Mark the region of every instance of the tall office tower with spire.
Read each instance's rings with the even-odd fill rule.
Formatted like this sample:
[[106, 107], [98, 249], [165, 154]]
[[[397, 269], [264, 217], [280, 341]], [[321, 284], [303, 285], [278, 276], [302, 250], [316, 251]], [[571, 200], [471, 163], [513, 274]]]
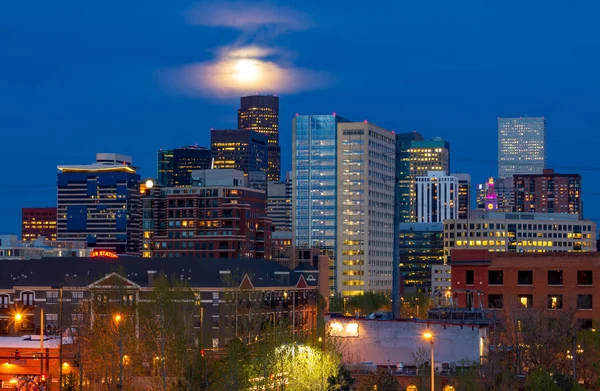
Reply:
[[498, 168], [499, 178], [511, 178], [516, 174], [542, 174], [543, 169], [546, 168], [547, 157], [546, 142], [546, 121], [544, 117], [521, 117], [519, 118], [498, 118]]
[[359, 295], [369, 291], [390, 292], [392, 288], [394, 225], [394, 200], [396, 137], [393, 132], [366, 122], [350, 122], [334, 114], [330, 115], [308, 115], [296, 116], [293, 123], [293, 232], [294, 246], [316, 248], [331, 258], [329, 280], [330, 293], [337, 292], [346, 296]]
[[397, 160], [397, 169], [399, 192], [398, 190], [399, 198], [397, 201], [399, 204], [400, 215], [397, 217], [400, 223], [411, 222], [415, 214], [410, 211], [413, 204], [411, 201], [411, 195], [413, 194], [412, 187], [414, 187], [414, 177], [411, 176], [411, 146], [414, 141], [424, 141], [423, 135], [415, 131], [413, 132], [397, 134], [396, 138]]
[[241, 105], [238, 111], [238, 129], [252, 130], [267, 136], [268, 142], [268, 169], [267, 176], [269, 181], [279, 181], [281, 177], [280, 159], [279, 128], [279, 98], [274, 95], [253, 95], [241, 97]]

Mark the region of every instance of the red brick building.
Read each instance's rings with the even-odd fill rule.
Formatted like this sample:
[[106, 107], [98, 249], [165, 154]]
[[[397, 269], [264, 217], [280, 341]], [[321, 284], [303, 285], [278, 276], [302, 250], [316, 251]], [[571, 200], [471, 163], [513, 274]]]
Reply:
[[514, 185], [515, 207], [515, 212], [559, 213], [578, 214], [581, 220], [583, 214], [583, 210], [581, 198], [581, 176], [578, 174], [556, 174], [553, 169], [544, 169], [542, 174], [524, 174], [514, 175]]
[[523, 253], [489, 252], [485, 250], [452, 250], [452, 288], [455, 305], [459, 307], [476, 308], [530, 308], [534, 307], [551, 310], [576, 309], [578, 318], [585, 321], [600, 320], [600, 253]]
[[45, 208], [22, 208], [22, 238], [23, 242], [30, 242], [36, 239], [40, 236], [44, 236], [49, 240], [55, 241], [57, 237], [57, 207], [49, 207]]
[[240, 186], [202, 186], [187, 188], [161, 188], [156, 186], [143, 195], [143, 225], [142, 254], [143, 258], [156, 257], [186, 257], [232, 259], [246, 258], [271, 259], [271, 219], [266, 217], [266, 196], [264, 191]]

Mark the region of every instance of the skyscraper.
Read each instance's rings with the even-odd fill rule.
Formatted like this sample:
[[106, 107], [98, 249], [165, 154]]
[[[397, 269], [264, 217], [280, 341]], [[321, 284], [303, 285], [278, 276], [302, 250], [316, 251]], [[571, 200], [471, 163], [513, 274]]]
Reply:
[[330, 270], [330, 291], [341, 293], [346, 296], [361, 294], [368, 291], [391, 291], [392, 271], [395, 166], [395, 154], [396, 138], [394, 133], [366, 122], [350, 122], [335, 115], [296, 116], [293, 123], [293, 167], [295, 179], [293, 189], [294, 246], [316, 248], [323, 254], [331, 257]]
[[87, 165], [70, 165], [58, 166], [57, 183], [58, 191], [57, 214], [57, 241], [86, 242], [89, 248], [112, 250], [122, 254], [138, 255], [140, 248], [141, 209], [140, 198], [140, 177], [132, 163], [131, 157], [112, 153], [97, 153], [96, 163]]
[[267, 185], [267, 216], [272, 219], [272, 226], [275, 231], [292, 231], [292, 184], [291, 173], [288, 173], [285, 182], [281, 182], [269, 181]]
[[547, 153], [546, 148], [546, 121], [544, 117], [524, 117], [519, 118], [498, 118], [498, 168], [499, 178], [507, 178], [511, 177], [515, 174], [541, 174], [543, 169], [546, 168]]
[[495, 195], [495, 202], [492, 209], [501, 212], [512, 212], [514, 204], [513, 178], [503, 178], [495, 179], [491, 177], [486, 182], [477, 186], [476, 203], [476, 210], [488, 210], [490, 204], [487, 197], [491, 187]]
[[472, 194], [471, 187], [471, 178], [470, 174], [462, 173], [451, 174], [457, 178], [458, 178], [458, 219], [468, 219], [471, 208], [471, 198]]
[[259, 171], [268, 172], [268, 141], [267, 136], [254, 131], [242, 130], [213, 130], [211, 132], [211, 143], [212, 157], [214, 160], [214, 168], [219, 169], [234, 169], [244, 171], [246, 174], [252, 171]]
[[164, 186], [171, 187], [182, 187], [191, 185], [191, 172], [194, 170], [209, 169], [211, 165], [211, 150], [204, 147], [192, 146], [185, 146], [185, 147], [169, 150], [159, 150], [157, 156], [157, 178], [159, 183]]
[[427, 176], [420, 176], [416, 177], [416, 215], [418, 223], [441, 223], [447, 219], [454, 219], [458, 218], [458, 178], [446, 175], [445, 171], [429, 171]]
[[416, 132], [397, 134], [396, 145], [398, 157], [397, 158], [397, 171], [399, 191], [399, 198], [398, 200], [400, 213], [399, 222], [408, 222], [414, 220], [414, 213], [411, 212], [411, 196], [415, 192], [411, 189], [414, 185], [414, 177], [411, 176], [411, 146], [413, 141], [424, 141], [422, 135], [415, 131]]
[[583, 218], [583, 208], [581, 198], [581, 175], [577, 174], [557, 174], [551, 169], [544, 169], [542, 174], [514, 175], [515, 212], [554, 213], [578, 214], [579, 218]]
[[273, 181], [279, 181], [281, 176], [280, 169], [279, 121], [279, 98], [274, 95], [253, 95], [241, 97], [241, 106], [238, 112], [238, 129], [252, 130], [267, 136], [268, 142], [268, 180]]

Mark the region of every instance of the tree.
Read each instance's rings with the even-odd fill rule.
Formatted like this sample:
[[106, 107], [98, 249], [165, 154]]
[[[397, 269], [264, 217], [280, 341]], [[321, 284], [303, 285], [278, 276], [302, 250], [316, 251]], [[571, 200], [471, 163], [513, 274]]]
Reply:
[[343, 365], [339, 365], [337, 374], [328, 378], [328, 391], [350, 391], [355, 382], [355, 380], [352, 376], [351, 372]]
[[396, 391], [400, 390], [399, 384], [396, 380], [394, 376], [386, 370], [380, 369], [375, 372], [376, 373], [371, 373], [361, 378], [359, 382], [358, 391], [370, 391], [374, 390], [381, 391]]
[[562, 389], [556, 383], [552, 376], [545, 370], [541, 368], [537, 368], [528, 375], [525, 386], [526, 391], [561, 391]]

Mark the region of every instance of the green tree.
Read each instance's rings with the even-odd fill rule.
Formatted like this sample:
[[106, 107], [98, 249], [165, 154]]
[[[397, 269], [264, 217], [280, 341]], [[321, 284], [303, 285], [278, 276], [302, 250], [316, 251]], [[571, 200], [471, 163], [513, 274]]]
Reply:
[[562, 391], [561, 387], [557, 385], [555, 381], [548, 371], [541, 368], [537, 368], [527, 376], [525, 387], [526, 391]]
[[328, 391], [350, 391], [355, 382], [355, 380], [352, 376], [351, 372], [343, 365], [339, 365], [337, 374], [328, 378]]
[[381, 391], [396, 391], [400, 390], [399, 384], [393, 375], [386, 370], [379, 369], [375, 373], [371, 373], [361, 378], [359, 382], [358, 391], [370, 391], [374, 390]]

